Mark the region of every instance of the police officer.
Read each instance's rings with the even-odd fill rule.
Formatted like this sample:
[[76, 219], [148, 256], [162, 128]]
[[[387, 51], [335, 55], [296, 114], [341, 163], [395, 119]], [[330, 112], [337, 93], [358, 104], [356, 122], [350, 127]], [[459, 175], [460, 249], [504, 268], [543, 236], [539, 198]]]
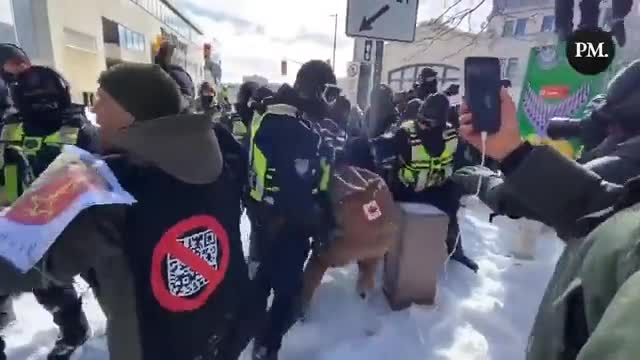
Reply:
[[198, 93], [198, 97], [195, 101], [195, 108], [197, 112], [201, 112], [207, 114], [214, 114], [217, 110], [215, 100], [215, 93], [210, 83], [205, 81], [200, 86]]
[[272, 288], [274, 296], [263, 330], [256, 339], [253, 354], [255, 360], [277, 360], [283, 337], [301, 314], [301, 294], [303, 282], [303, 267], [310, 249], [309, 237], [323, 237], [326, 230], [327, 209], [323, 209], [319, 198], [328, 185], [328, 175], [324, 174], [320, 154], [321, 137], [314, 129], [328, 114], [328, 105], [335, 93], [336, 78], [330, 66], [322, 61], [314, 60], [303, 65], [299, 71], [293, 89], [285, 84], [271, 99], [265, 99], [266, 111], [261, 118], [253, 119], [251, 132], [250, 181], [252, 203], [250, 211], [252, 226], [255, 230], [259, 262], [256, 278], [263, 290], [259, 300], [265, 308]]
[[450, 219], [446, 242], [452, 258], [476, 272], [479, 266], [464, 254], [458, 227], [457, 214], [460, 204], [461, 193], [456, 185], [449, 179], [455, 169], [454, 159], [458, 144], [456, 130], [447, 123], [449, 104], [447, 97], [439, 92], [427, 97], [418, 114], [417, 120], [407, 120], [403, 122], [399, 130], [395, 132], [394, 140], [398, 154], [399, 168], [397, 172], [397, 180], [392, 185], [393, 192], [397, 200], [408, 202], [423, 202], [433, 205], [446, 213]]
[[248, 143], [248, 135], [250, 123], [253, 116], [253, 109], [250, 108], [249, 103], [259, 86], [256, 82], [245, 82], [240, 86], [234, 107], [236, 112], [223, 114], [220, 121], [234, 136], [240, 143], [247, 145]]
[[365, 121], [369, 138], [374, 138], [386, 132], [390, 127], [398, 122], [399, 115], [394, 104], [393, 93], [392, 89], [388, 85], [381, 84], [372, 90], [370, 95], [371, 103], [365, 114]]
[[425, 101], [428, 96], [437, 92], [438, 91], [437, 86], [438, 86], [437, 73], [431, 67], [426, 67], [421, 70], [417, 81], [414, 85], [413, 89], [417, 98]]
[[[3, 150], [2, 178], [3, 202], [6, 206], [18, 198], [33, 178], [43, 172], [58, 155], [63, 145], [76, 145], [90, 151], [96, 151], [95, 130], [84, 116], [84, 107], [72, 104], [69, 91], [69, 86], [65, 79], [52, 69], [39, 66], [32, 66], [15, 76], [15, 81], [11, 86], [12, 99], [17, 112], [5, 117], [0, 143]], [[61, 334], [48, 359], [68, 359], [75, 349], [87, 340], [89, 333], [87, 319], [81, 307], [81, 300], [72, 286], [52, 286], [45, 289], [39, 289], [32, 291], [39, 303], [52, 313], [55, 322], [60, 328]]]

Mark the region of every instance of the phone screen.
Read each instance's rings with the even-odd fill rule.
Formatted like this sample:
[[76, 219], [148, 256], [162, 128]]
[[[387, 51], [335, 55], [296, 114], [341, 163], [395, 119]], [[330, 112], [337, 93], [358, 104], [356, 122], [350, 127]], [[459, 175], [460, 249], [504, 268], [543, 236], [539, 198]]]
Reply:
[[501, 75], [500, 62], [498, 58], [490, 57], [469, 57], [465, 59], [465, 100], [472, 114], [474, 130], [478, 132], [496, 133], [500, 127], [500, 107]]

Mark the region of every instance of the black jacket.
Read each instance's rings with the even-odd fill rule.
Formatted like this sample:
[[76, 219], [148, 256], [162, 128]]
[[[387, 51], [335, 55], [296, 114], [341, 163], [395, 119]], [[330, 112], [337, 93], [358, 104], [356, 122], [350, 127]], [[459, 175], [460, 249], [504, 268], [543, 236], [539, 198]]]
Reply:
[[[304, 116], [304, 101], [297, 96], [293, 89], [283, 87], [273, 98], [269, 98], [265, 103], [267, 110], [261, 121], [261, 125], [253, 140], [255, 145], [262, 151], [268, 162], [268, 166], [274, 169], [275, 175], [273, 180], [279, 189], [274, 196], [274, 203], [271, 208], [288, 220], [296, 222], [310, 222], [317, 217], [317, 199], [313, 191], [319, 184], [321, 172], [320, 165], [320, 154], [321, 136], [316, 132], [314, 124]], [[288, 115], [270, 113], [269, 109], [281, 105], [297, 110]]]

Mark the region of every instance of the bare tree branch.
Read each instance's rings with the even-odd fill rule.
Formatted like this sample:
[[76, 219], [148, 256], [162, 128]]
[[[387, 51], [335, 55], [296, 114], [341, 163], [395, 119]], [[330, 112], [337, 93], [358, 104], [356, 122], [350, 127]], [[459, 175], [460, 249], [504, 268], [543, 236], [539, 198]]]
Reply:
[[[455, 32], [454, 36], [447, 39], [446, 40], [447, 41], [459, 36], [466, 35], [466, 33], [459, 33], [458, 28], [466, 18], [470, 18], [473, 13], [486, 3], [486, 0], [482, 0], [474, 6], [458, 11], [444, 21], [442, 20], [446, 14], [456, 6], [462, 2], [462, 0], [457, 0], [453, 5], [448, 7], [439, 17], [434, 20], [429, 22], [428, 24], [433, 26], [432, 34], [421, 39], [420, 39], [418, 44], [419, 50], [408, 56], [403, 59], [405, 61], [409, 61], [430, 48], [439, 40], [445, 40], [444, 38], [447, 35]], [[484, 31], [487, 27], [483, 27], [480, 32]], [[423, 42], [429, 40], [426, 44]]]
[[468, 48], [476, 45], [479, 39], [482, 34], [489, 26], [494, 17], [492, 14], [487, 20], [480, 30], [466, 45], [454, 52], [450, 54], [443, 57], [441, 61], [447, 60], [450, 58], [459, 54], [463, 51]]

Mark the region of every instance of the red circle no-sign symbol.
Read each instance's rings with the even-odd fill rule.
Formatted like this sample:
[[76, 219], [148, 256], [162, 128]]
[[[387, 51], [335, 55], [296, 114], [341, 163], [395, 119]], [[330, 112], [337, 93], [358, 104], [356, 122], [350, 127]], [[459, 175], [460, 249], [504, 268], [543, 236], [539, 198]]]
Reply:
[[[199, 215], [180, 221], [169, 229], [162, 237], [156, 246], [153, 252], [151, 268], [151, 283], [154, 296], [162, 307], [173, 312], [193, 311], [203, 306], [223, 280], [229, 264], [230, 255], [228, 234], [220, 223], [214, 217], [207, 215]], [[172, 294], [168, 288], [168, 282], [163, 275], [164, 266], [168, 255], [172, 255], [208, 281], [203, 290], [192, 298], [184, 297]], [[201, 257], [177, 241], [187, 233], [198, 229], [211, 230], [217, 238], [218, 254], [218, 269], [215, 269]]]

